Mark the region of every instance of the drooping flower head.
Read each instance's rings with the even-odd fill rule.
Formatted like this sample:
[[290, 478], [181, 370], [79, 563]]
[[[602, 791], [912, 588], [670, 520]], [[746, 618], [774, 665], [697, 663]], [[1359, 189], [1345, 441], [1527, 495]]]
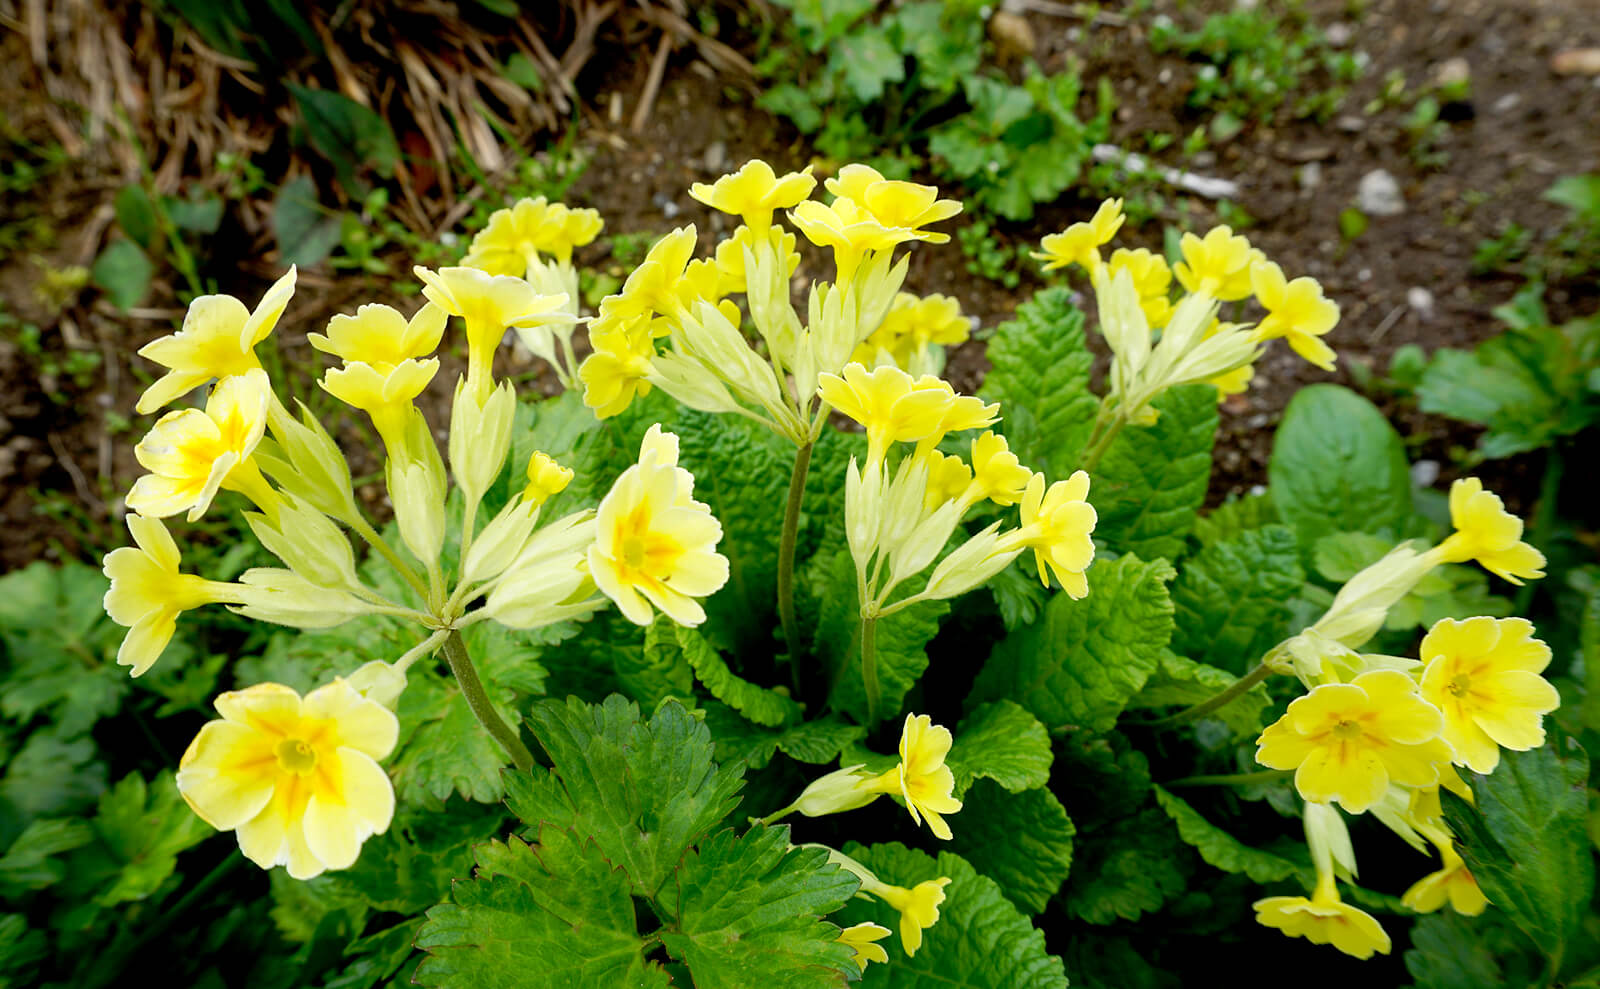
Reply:
[[217, 830], [235, 830], [242, 854], [265, 870], [283, 864], [292, 878], [305, 879], [353, 864], [365, 839], [388, 828], [395, 807], [392, 785], [378, 762], [392, 752], [398, 737], [398, 720], [386, 707], [363, 696], [342, 679], [307, 693], [303, 699], [289, 687], [269, 682], [220, 695], [214, 704], [222, 719], [208, 722], [185, 751], [176, 778], [178, 789], [192, 809]]
[[1303, 937], [1315, 944], [1330, 944], [1345, 954], [1364, 960], [1376, 953], [1389, 954], [1392, 941], [1375, 918], [1356, 907], [1341, 901], [1336, 894], [1332, 897], [1275, 896], [1256, 901], [1254, 905], [1256, 920], [1264, 926], [1281, 930], [1290, 937]]
[[644, 314], [658, 314], [674, 318], [682, 312], [683, 302], [678, 290], [692, 258], [697, 240], [696, 227], [690, 224], [666, 234], [652, 246], [644, 259], [629, 276], [619, 292], [602, 300], [600, 309], [602, 321], [630, 321]]
[[1223, 225], [1212, 229], [1202, 238], [1186, 231], [1179, 242], [1183, 260], [1174, 266], [1173, 271], [1181, 285], [1187, 292], [1206, 295], [1222, 301], [1236, 301], [1249, 297], [1252, 291], [1251, 270], [1253, 265], [1264, 258], [1261, 252], [1251, 247], [1247, 238], [1233, 233], [1230, 227]]
[[306, 337], [315, 349], [338, 357], [346, 363], [362, 362], [384, 372], [409, 359], [420, 359], [431, 355], [439, 345], [448, 317], [445, 310], [431, 302], [424, 305], [408, 320], [398, 311], [386, 305], [370, 304], [360, 306], [354, 315], [338, 314], [329, 319], [326, 334], [310, 333]]
[[252, 349], [272, 332], [293, 294], [297, 277], [294, 266], [268, 289], [253, 312], [231, 295], [207, 295], [196, 298], [188, 308], [182, 328], [178, 332], [151, 342], [139, 350], [140, 355], [170, 370], [146, 390], [135, 407], [140, 414], [150, 414], [211, 379], [240, 375], [261, 366]]
[[870, 166], [858, 163], [846, 165], [837, 176], [826, 181], [825, 187], [837, 197], [852, 201], [884, 228], [904, 230], [908, 238], [941, 245], [949, 240], [948, 234], [920, 230], [923, 226], [950, 218], [960, 212], [962, 207], [958, 200], [938, 200], [938, 189], [932, 186], [887, 179]]
[[683, 626], [696, 626], [706, 619], [699, 600], [724, 586], [729, 576], [728, 560], [715, 550], [723, 528], [705, 504], [692, 499], [694, 477], [678, 465], [678, 437], [652, 424], [641, 445], [640, 461], [623, 472], [597, 508], [595, 541], [587, 555], [591, 575], [602, 593], [613, 600], [628, 619], [643, 626], [652, 623], [652, 605]]
[[1466, 916], [1479, 916], [1489, 903], [1475, 879], [1448, 839], [1437, 845], [1442, 857], [1441, 868], [1417, 881], [1402, 896], [1402, 904], [1419, 913], [1430, 913], [1441, 909], [1447, 901], [1456, 913]]
[[1310, 363], [1325, 371], [1333, 371], [1336, 354], [1322, 339], [1338, 323], [1340, 312], [1336, 303], [1324, 297], [1321, 285], [1310, 277], [1301, 277], [1287, 282], [1280, 267], [1271, 261], [1263, 261], [1249, 267], [1253, 293], [1268, 313], [1255, 328], [1255, 336], [1263, 341], [1285, 336], [1292, 349]]
[[106, 612], [116, 623], [130, 628], [118, 651], [117, 664], [131, 667], [130, 675], [139, 677], [156, 662], [173, 636], [179, 613], [211, 603], [239, 603], [241, 596], [238, 586], [179, 572], [180, 558], [178, 547], [160, 520], [130, 513], [126, 520], [137, 547], [120, 547], [107, 554], [102, 569], [111, 582], [103, 601]]
[[580, 366], [578, 376], [584, 387], [583, 401], [602, 420], [623, 412], [636, 397], [647, 395], [652, 387], [648, 379], [656, 353], [648, 315], [639, 315], [627, 320], [614, 320], [603, 317], [591, 325], [590, 336], [593, 352]]
[[1452, 523], [1456, 531], [1433, 551], [1444, 562], [1464, 562], [1475, 560], [1486, 569], [1514, 584], [1522, 584], [1524, 579], [1544, 577], [1545, 557], [1539, 550], [1522, 541], [1523, 521], [1507, 511], [1498, 495], [1485, 490], [1480, 479], [1469, 477], [1455, 480], [1448, 495]]
[[955, 398], [953, 391], [936, 387], [919, 387], [909, 374], [895, 367], [879, 367], [869, 371], [861, 364], [852, 362], [844, 367], [841, 375], [826, 373], [819, 376], [819, 396], [837, 410], [864, 426], [869, 440], [869, 463], [880, 464], [893, 442], [919, 442], [939, 430]]
[[922, 944], [924, 931], [938, 922], [939, 906], [946, 900], [945, 887], [952, 881], [947, 876], [920, 883], [911, 889], [886, 884], [868, 890], [900, 913], [900, 933], [903, 947], [908, 957], [913, 956]]
[[1043, 473], [1033, 473], [1021, 499], [1021, 527], [1006, 534], [998, 542], [1001, 551], [1024, 547], [1032, 547], [1041, 580], [1047, 587], [1052, 575], [1071, 598], [1080, 599], [1088, 594], [1085, 572], [1095, 557], [1092, 533], [1098, 519], [1095, 509], [1087, 501], [1091, 478], [1080, 469], [1065, 481], [1058, 481], [1047, 488]]
[[1092, 274], [1103, 266], [1098, 249], [1112, 239], [1123, 224], [1122, 199], [1109, 199], [1103, 202], [1089, 221], [1074, 223], [1064, 231], [1044, 237], [1041, 241], [1042, 252], [1035, 252], [1030, 256], [1044, 262], [1043, 270], [1047, 271], [1076, 264]]
[[1443, 738], [1454, 748], [1456, 765], [1465, 765], [1481, 775], [1492, 772], [1498, 764], [1500, 747], [1522, 752], [1544, 744], [1542, 717], [1560, 705], [1560, 695], [1540, 674], [1551, 661], [1551, 648], [1533, 635], [1533, 625], [1523, 618], [1474, 617], [1463, 621], [1444, 619], [1435, 624], [1424, 638], [1418, 653], [1425, 664], [1421, 679], [1421, 695], [1444, 714]]
[[1172, 310], [1169, 294], [1172, 277], [1171, 269], [1163, 256], [1144, 248], [1131, 249], [1119, 248], [1112, 253], [1107, 266], [1109, 276], [1114, 280], [1119, 271], [1129, 271], [1143, 314], [1151, 327], [1164, 326]]
[[871, 922], [865, 922], [843, 929], [836, 940], [851, 947], [855, 953], [852, 960], [864, 971], [869, 962], [887, 963], [889, 957], [883, 946], [874, 943], [892, 934], [890, 929]]
[[240, 491], [270, 514], [276, 502], [275, 495], [250, 458], [264, 433], [271, 396], [266, 372], [258, 368], [223, 379], [211, 392], [205, 411], [186, 409], [165, 414], [135, 448], [136, 459], [150, 472], [137, 480], [126, 498], [129, 509], [152, 518], [164, 518], [187, 510], [191, 523], [202, 516], [221, 487]]
[[719, 177], [714, 184], [696, 183], [688, 190], [691, 197], [718, 211], [739, 216], [755, 237], [764, 237], [771, 224], [772, 210], [792, 208], [808, 197], [816, 185], [810, 164], [801, 171], [778, 177], [768, 163], [758, 159], [751, 159], [736, 172]]
[[1015, 453], [1011, 452], [1005, 436], [986, 430], [972, 440], [971, 449], [972, 476], [976, 494], [1000, 506], [1010, 506], [1022, 500], [1033, 477], [1033, 472], [1021, 464]]
[[1295, 784], [1303, 799], [1321, 804], [1336, 801], [1349, 813], [1363, 813], [1379, 801], [1391, 783], [1420, 788], [1439, 782], [1441, 765], [1451, 762], [1451, 748], [1440, 736], [1444, 721], [1438, 709], [1419, 696], [1416, 682], [1397, 670], [1376, 670], [1356, 676], [1351, 682], [1322, 684], [1290, 703], [1286, 713], [1258, 737], [1257, 762], [1270, 768], [1296, 771]]
[[492, 275], [473, 267], [445, 267], [436, 272], [417, 265], [412, 271], [424, 282], [423, 296], [447, 313], [464, 319], [468, 344], [468, 386], [482, 404], [492, 387], [491, 370], [494, 352], [508, 328], [526, 329], [554, 322], [572, 322], [573, 316], [561, 310], [569, 300], [565, 294], [543, 295], [522, 278]]
[[932, 724], [930, 716], [907, 714], [899, 746], [900, 763], [874, 780], [871, 785], [882, 792], [897, 793], [904, 799], [914, 823], [926, 818], [931, 831], [939, 838], [949, 840], [953, 835], [941, 815], [958, 812], [964, 804], [953, 797], [954, 777], [944, 760], [954, 740], [948, 728]]
[[852, 198], [840, 197], [829, 205], [813, 200], [802, 201], [786, 215], [794, 225], [813, 245], [833, 251], [836, 269], [836, 282], [841, 285], [849, 283], [867, 255], [890, 251], [899, 244], [915, 238], [910, 230], [887, 227]]

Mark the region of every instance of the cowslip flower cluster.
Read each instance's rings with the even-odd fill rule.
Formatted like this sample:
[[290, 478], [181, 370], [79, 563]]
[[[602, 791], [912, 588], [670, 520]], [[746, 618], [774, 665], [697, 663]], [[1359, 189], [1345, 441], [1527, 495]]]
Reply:
[[1321, 620], [1273, 650], [1263, 666], [1299, 676], [1308, 690], [1257, 738], [1256, 761], [1270, 768], [1294, 772], [1295, 788], [1304, 800], [1318, 878], [1313, 897], [1273, 897], [1257, 903], [1258, 921], [1363, 958], [1390, 945], [1375, 919], [1338, 901], [1334, 868], [1322, 866], [1318, 843], [1328, 834], [1344, 835], [1331, 843], [1348, 879], [1356, 871], [1338, 809], [1356, 815], [1369, 812], [1419, 850], [1438, 849], [1442, 867], [1411, 886], [1402, 902], [1421, 913], [1450, 906], [1468, 916], [1482, 912], [1487, 902], [1457, 850], [1440, 808], [1441, 787], [1471, 800], [1457, 767], [1486, 775], [1497, 768], [1501, 750], [1526, 751], [1544, 744], [1543, 717], [1560, 706], [1557, 690], [1541, 676], [1552, 655], [1526, 619], [1481, 617], [1438, 620], [1423, 638], [1416, 660], [1357, 652], [1381, 627], [1389, 610], [1439, 564], [1475, 560], [1509, 580], [1542, 576], [1543, 555], [1520, 540], [1523, 524], [1473, 477], [1454, 482], [1450, 500], [1455, 533], [1425, 551], [1403, 544], [1349, 580]]
[[[1336, 356], [1323, 339], [1339, 321], [1338, 305], [1324, 297], [1320, 284], [1308, 277], [1287, 279], [1280, 267], [1227, 226], [1217, 226], [1202, 236], [1185, 232], [1178, 247], [1182, 259], [1172, 266], [1160, 255], [1144, 249], [1115, 249], [1107, 262], [1100, 254], [1124, 224], [1121, 199], [1104, 201], [1091, 219], [1044, 238], [1035, 256], [1046, 270], [1078, 265], [1089, 276], [1098, 304], [1100, 328], [1113, 354], [1109, 391], [1089, 446], [1124, 423], [1151, 424], [1156, 414], [1150, 403], [1166, 389], [1200, 381], [1217, 387], [1219, 400], [1247, 390], [1264, 343], [1283, 337], [1297, 354], [1322, 370], [1333, 371]], [[1222, 321], [1218, 315], [1220, 304], [1253, 298], [1266, 313], [1255, 325]], [[1183, 290], [1182, 298], [1173, 301], [1170, 288], [1175, 280]]]
[[[699, 601], [728, 580], [728, 561], [716, 551], [722, 529], [706, 504], [692, 499], [694, 477], [677, 463], [677, 437], [655, 425], [644, 437], [637, 465], [626, 469], [595, 507], [579, 507], [558, 518], [542, 519], [545, 504], [564, 490], [574, 473], [540, 452], [508, 468], [528, 480], [489, 520], [480, 519], [483, 498], [508, 465], [516, 399], [509, 382], [494, 380], [493, 355], [508, 329], [535, 332], [574, 323], [567, 292], [553, 292], [540, 271], [570, 269], [570, 251], [599, 231], [598, 216], [553, 204], [512, 207], [474, 246], [472, 259], [500, 273], [469, 266], [417, 271], [427, 303], [410, 316], [376, 303], [333, 318], [310, 342], [342, 362], [320, 381], [327, 393], [368, 416], [382, 445], [385, 481], [400, 545], [374, 528], [355, 497], [348, 462], [326, 430], [304, 407], [297, 418], [279, 400], [253, 349], [273, 331], [292, 300], [293, 269], [271, 288], [253, 312], [229, 296], [195, 299], [181, 330], [140, 351], [169, 370], [140, 399], [139, 409], [152, 412], [214, 379], [203, 406], [166, 413], [135, 449], [146, 471], [128, 492], [128, 525], [136, 545], [111, 551], [103, 567], [112, 582], [103, 602], [112, 619], [130, 628], [117, 657], [137, 677], [157, 663], [183, 611], [219, 603], [251, 618], [298, 628], [323, 628], [365, 615], [388, 615], [416, 624], [420, 641], [394, 661], [375, 660], [301, 697], [278, 683], [255, 684], [218, 697], [219, 720], [206, 725], [184, 755], [177, 780], [185, 799], [209, 824], [235, 832], [245, 856], [265, 868], [283, 864], [296, 879], [350, 866], [366, 838], [385, 829], [393, 816], [394, 791], [379, 764], [396, 746], [394, 714], [410, 666], [443, 651], [464, 692], [482, 691], [459, 633], [480, 620], [525, 630], [589, 616], [611, 602], [636, 624], [651, 624], [658, 610], [685, 625], [705, 620]], [[282, 566], [250, 569], [236, 581], [216, 581], [183, 572], [180, 549], [162, 520], [183, 512], [192, 522], [210, 509], [220, 491], [238, 492], [254, 509], [243, 517]], [[455, 385], [447, 447], [442, 451], [417, 399], [438, 374], [437, 350], [451, 316], [464, 323], [469, 365]], [[387, 596], [361, 577], [348, 533], [355, 533], [394, 569], [406, 591]], [[468, 704], [517, 765], [532, 765], [527, 749], [486, 702]], [[451, 481], [463, 507], [459, 532], [445, 532]]]
[[853, 353], [851, 361], [871, 367], [886, 365], [895, 366], [915, 376], [940, 373], [943, 369], [944, 348], [964, 343], [970, 337], [971, 323], [963, 314], [958, 300], [938, 294], [922, 297], [903, 292], [897, 294], [882, 322]]

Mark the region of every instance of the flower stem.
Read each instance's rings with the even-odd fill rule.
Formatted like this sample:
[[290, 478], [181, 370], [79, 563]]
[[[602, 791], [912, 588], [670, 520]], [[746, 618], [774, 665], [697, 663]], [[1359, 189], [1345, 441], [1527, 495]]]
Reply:
[[1108, 426], [1103, 431], [1099, 431], [1099, 436], [1086, 450], [1079, 464], [1079, 468], [1092, 474], [1116, 437], [1119, 435], [1127, 420], [1120, 409], [1112, 416]]
[[1219, 709], [1250, 690], [1254, 686], [1267, 678], [1273, 671], [1263, 662], [1212, 697], [1166, 718], [1146, 723], [1143, 727], [1152, 728], [1167, 728], [1176, 726], [1201, 717]]
[[452, 629], [444, 641], [443, 652], [473, 715], [507, 752], [516, 768], [523, 771], [532, 770], [534, 763], [532, 753], [521, 741], [515, 729], [505, 723], [494, 709], [470, 659], [459, 631]]
[[876, 651], [876, 636], [877, 616], [861, 618], [861, 664], [864, 690], [867, 706], [867, 725], [869, 730], [877, 724], [880, 699], [880, 689], [877, 672]]
[[414, 590], [422, 601], [426, 602], [429, 597], [428, 589], [415, 572], [386, 542], [377, 531], [358, 514], [354, 514], [342, 520], [347, 524], [392, 566], [403, 580]]
[[779, 548], [777, 582], [778, 604], [780, 618], [793, 676], [798, 690], [798, 669], [802, 651], [795, 610], [793, 578], [799, 519], [804, 493], [805, 482], [814, 445], [810, 440], [798, 446], [793, 467]]
[[1197, 775], [1162, 784], [1165, 789], [1199, 786], [1220, 785], [1246, 785], [1260, 783], [1267, 783], [1292, 778], [1295, 773], [1291, 770], [1283, 770], [1270, 769], [1255, 772], [1221, 775]]

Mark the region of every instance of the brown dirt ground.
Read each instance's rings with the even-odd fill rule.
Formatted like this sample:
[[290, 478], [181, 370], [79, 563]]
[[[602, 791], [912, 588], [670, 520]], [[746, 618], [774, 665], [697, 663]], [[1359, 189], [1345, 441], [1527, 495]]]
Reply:
[[[1554, 74], [1549, 59], [1558, 50], [1600, 44], [1600, 23], [1585, 0], [1373, 0], [1347, 33], [1370, 61], [1332, 123], [1320, 126], [1281, 114], [1274, 125], [1251, 125], [1200, 163], [1181, 161], [1176, 142], [1156, 160], [1240, 182], [1239, 205], [1257, 220], [1248, 235], [1291, 274], [1313, 274], [1344, 311], [1330, 340], [1342, 357], [1335, 380], [1350, 383], [1349, 365], [1362, 361], [1381, 371], [1400, 345], [1471, 347], [1500, 329], [1489, 313], [1521, 285], [1515, 273], [1474, 276], [1469, 265], [1476, 245], [1512, 220], [1533, 231], [1553, 231], [1563, 213], [1539, 197], [1558, 176], [1600, 170], [1600, 79]], [[0, 223], [31, 222], [49, 230], [36, 244], [0, 256], [0, 297], [11, 314], [42, 326], [45, 351], [95, 350], [103, 362], [83, 385], [47, 378], [10, 328], [0, 340], [0, 555], [6, 568], [123, 541], [115, 523], [119, 497], [136, 474], [130, 448], [145, 424], [109, 429], [107, 413], [128, 412], [151, 372], [132, 352], [182, 318], [170, 284], [159, 284], [145, 308], [123, 317], [88, 290], [57, 310], [37, 296], [43, 270], [92, 261], [111, 221], [111, 199], [125, 179], [90, 156], [65, 163], [49, 182], [47, 199], [0, 200]], [[567, 200], [601, 209], [610, 232], [656, 231], [695, 221], [707, 242], [724, 224], [688, 197], [686, 188], [757, 156], [783, 168], [804, 165], [810, 154], [797, 134], [752, 106], [749, 85], [722, 79], [686, 52], [672, 62], [649, 120], [639, 134], [627, 128], [647, 73], [647, 59], [597, 58], [580, 83], [590, 97], [578, 135], [592, 162]], [[1156, 56], [1147, 45], [1148, 18], [1162, 13], [1190, 26], [1221, 5], [1161, 1], [1129, 23], [1103, 24], [1049, 14], [1027, 13], [1036, 57], [1048, 71], [1080, 62], [1090, 91], [1099, 76], [1110, 78], [1120, 99], [1113, 141], [1135, 148], [1146, 131], [1186, 134], [1205, 120], [1183, 104], [1196, 67], [1175, 56]], [[1214, 501], [1263, 481], [1272, 427], [1297, 387], [1329, 378], [1279, 347], [1262, 359], [1252, 391], [1225, 405], [1211, 494]], [[1472, 98], [1443, 138], [1446, 165], [1423, 169], [1412, 160], [1402, 122], [1408, 105], [1363, 114], [1391, 70], [1402, 70], [1412, 90], [1455, 56], [1471, 66]], [[907, 289], [955, 295], [986, 329], [1005, 320], [1041, 282], [1031, 271], [1014, 291], [969, 274], [955, 243], [914, 251]], [[312, 366], [303, 335], [362, 302], [394, 299], [375, 279], [322, 270], [302, 272], [297, 298], [278, 333], [285, 362]], [[0, 120], [10, 132], [45, 140], [40, 91], [28, 83], [23, 42], [9, 30], [0, 41]], [[1353, 244], [1340, 244], [1338, 214], [1354, 201], [1360, 177], [1379, 167], [1398, 178], [1407, 204], [1403, 215], [1378, 219]], [[1451, 448], [1472, 443], [1472, 431], [1422, 415], [1402, 401], [1382, 401], [1423, 455], [1447, 462]], [[1003, 241], [1024, 245], [1087, 215], [1094, 202], [1069, 196], [1028, 223], [1002, 227]], [[277, 266], [265, 251], [237, 269], [212, 271], [224, 290], [253, 303]], [[1594, 310], [1596, 286], [1556, 283], [1548, 296], [1557, 317]], [[981, 340], [953, 352], [949, 373], [959, 388], [973, 389], [986, 368]], [[1517, 503], [1530, 497], [1536, 482], [1526, 464], [1514, 461], [1494, 469]], [[1345, 0], [1313, 0], [1308, 16], [1324, 29], [1351, 16]], [[1159, 249], [1162, 222], [1178, 222], [1176, 209], [1121, 238]], [[1188, 199], [1191, 225], [1218, 223], [1212, 203]], [[1432, 294], [1431, 313], [1407, 304], [1415, 288]], [[605, 267], [605, 251], [595, 248], [579, 260]], [[1314, 188], [1301, 182], [1308, 163], [1321, 173]]]

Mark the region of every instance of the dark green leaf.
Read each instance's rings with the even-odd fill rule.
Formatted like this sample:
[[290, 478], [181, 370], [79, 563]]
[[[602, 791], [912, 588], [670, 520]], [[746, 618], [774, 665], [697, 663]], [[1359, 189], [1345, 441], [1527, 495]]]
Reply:
[[1202, 859], [1212, 866], [1230, 873], [1243, 873], [1256, 882], [1266, 884], [1296, 877], [1309, 886], [1313, 877], [1307, 867], [1274, 854], [1247, 846], [1225, 831], [1213, 825], [1180, 798], [1157, 786], [1154, 790], [1157, 802], [1176, 825], [1180, 838], [1198, 851]]
[[114, 203], [116, 219], [123, 232], [137, 245], [146, 250], [151, 249], [160, 233], [159, 222], [148, 193], [142, 185], [128, 185], [118, 191]]
[[132, 240], [118, 240], [107, 246], [95, 260], [91, 269], [91, 279], [94, 285], [105, 292], [115, 307], [125, 312], [138, 304], [148, 291], [154, 268], [143, 251]]
[[[1002, 427], [1011, 449], [1024, 464], [1046, 473], [1052, 480], [1065, 479], [1075, 468], [1099, 404], [1089, 386], [1092, 358], [1085, 345], [1084, 318], [1064, 287], [1043, 290], [1017, 309], [1017, 318], [998, 327], [986, 353], [992, 365], [978, 394], [988, 401], [1002, 403]], [[1091, 501], [1098, 506], [1098, 491], [1091, 491]]]
[[[1146, 682], [1144, 687], [1128, 704], [1129, 709], [1172, 707], [1187, 707], [1206, 701], [1234, 684], [1238, 678], [1235, 674], [1215, 667], [1195, 662], [1166, 650], [1162, 656], [1157, 669]], [[1259, 683], [1208, 716], [1224, 723], [1235, 737], [1253, 739], [1264, 726], [1263, 712], [1271, 702], [1265, 683]]]
[[1185, 563], [1172, 589], [1176, 626], [1172, 643], [1174, 651], [1188, 658], [1240, 674], [1255, 664], [1263, 654], [1288, 634], [1286, 602], [1304, 583], [1295, 534], [1285, 526], [1268, 524], [1207, 545]]
[[1369, 401], [1339, 385], [1318, 384], [1301, 389], [1291, 401], [1275, 438], [1269, 469], [1272, 498], [1285, 522], [1295, 529], [1303, 551], [1308, 553], [1321, 537], [1336, 531], [1398, 532], [1412, 514], [1409, 470], [1401, 437]]
[[311, 267], [323, 261], [340, 242], [341, 228], [339, 217], [323, 209], [318, 202], [316, 186], [309, 175], [302, 175], [283, 183], [274, 202], [271, 221], [281, 264]]
[[1053, 756], [1047, 731], [1032, 714], [1011, 701], [1003, 700], [980, 706], [964, 719], [956, 729], [954, 743], [946, 759], [955, 777], [955, 795], [960, 798], [975, 779], [990, 778], [1006, 790], [1014, 792], [1041, 787], [1047, 783]]
[[356, 174], [368, 167], [384, 178], [391, 177], [400, 161], [399, 146], [387, 121], [372, 110], [337, 92], [310, 88], [288, 81], [287, 86], [298, 104], [309, 142], [332, 164], [342, 184], [353, 191]]
[[968, 792], [963, 810], [951, 818], [954, 836], [949, 844], [950, 850], [967, 859], [979, 872], [996, 881], [1004, 894], [1021, 910], [1034, 914], [1042, 912], [1070, 873], [1075, 828], [1056, 797], [1044, 787], [1011, 793], [992, 781], [979, 781]]
[[677, 643], [697, 678], [713, 696], [757, 724], [774, 728], [798, 720], [800, 715], [799, 705], [785, 694], [750, 683], [733, 673], [715, 649], [694, 629], [673, 625]]
[[1089, 500], [1100, 516], [1094, 535], [1119, 553], [1134, 553], [1149, 560], [1160, 556], [1174, 561], [1181, 555], [1187, 535], [1193, 527], [1208, 486], [1218, 419], [1215, 389], [1207, 385], [1188, 385], [1169, 390], [1152, 404], [1160, 416], [1152, 427], [1126, 426], [1109, 448], [1094, 475]]
[[[868, 721], [860, 662], [861, 650], [861, 627], [854, 567], [847, 549], [837, 555], [815, 636], [815, 654], [834, 663], [837, 672], [830, 700], [831, 707], [849, 714], [861, 723]], [[908, 691], [915, 685], [929, 665], [924, 646], [937, 634], [940, 619], [949, 611], [948, 602], [940, 600], [916, 604], [877, 621], [875, 648], [881, 700], [878, 716], [883, 719], [896, 720]]]
[[752, 723], [723, 705], [707, 703], [706, 722], [711, 729], [716, 746], [716, 757], [721, 764], [743, 759], [752, 770], [767, 766], [777, 750], [797, 761], [810, 764], [823, 764], [833, 761], [848, 746], [864, 737], [867, 729], [831, 717], [802, 721], [782, 730], [771, 730]]
[[1110, 924], [1119, 919], [1132, 921], [1159, 909], [1186, 887], [1186, 875], [1180, 867], [1182, 846], [1171, 824], [1160, 811], [1153, 808], [1078, 838], [1077, 859], [1062, 898], [1069, 913], [1092, 924]]

